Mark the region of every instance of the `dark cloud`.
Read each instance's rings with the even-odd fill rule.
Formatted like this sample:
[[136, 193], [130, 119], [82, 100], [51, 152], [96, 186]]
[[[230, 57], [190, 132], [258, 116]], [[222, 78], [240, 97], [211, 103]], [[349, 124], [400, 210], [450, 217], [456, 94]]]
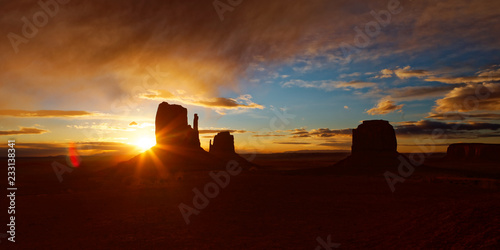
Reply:
[[22, 110], [0, 110], [0, 116], [26, 117], [70, 117], [89, 116], [98, 115], [95, 113], [84, 111], [75, 111], [53, 110], [38, 110], [34, 111]]
[[324, 138], [338, 136], [350, 136], [352, 133], [352, 129], [334, 129], [334, 130], [327, 128], [323, 128], [313, 129], [309, 131], [308, 131], [304, 128], [300, 128], [298, 129], [288, 130], [292, 136], [292, 138], [309, 137], [319, 137]]
[[15, 135], [32, 134], [41, 134], [49, 132], [48, 130], [45, 130], [32, 127], [33, 128], [22, 127], [21, 126], [19, 130], [14, 130], [0, 131], [0, 136], [5, 135]]
[[302, 142], [274, 142], [274, 144], [292, 145], [308, 145], [312, 143]]
[[256, 135], [252, 135], [252, 137], [281, 137], [286, 135], [276, 134], [258, 134]]
[[396, 134], [405, 136], [424, 135], [429, 135], [433, 136], [440, 135], [444, 135], [448, 137], [461, 138], [466, 138], [483, 136], [487, 134], [485, 131], [491, 130], [495, 131], [500, 129], [500, 124], [492, 123], [472, 123], [448, 123], [436, 121], [424, 120], [414, 122], [405, 122], [399, 125], [395, 126]]
[[431, 113], [427, 118], [439, 120], [464, 120], [468, 119], [473, 120], [500, 120], [500, 114], [496, 113], [465, 113], [455, 112], [452, 112], [448, 113]]
[[[369, 1], [285, 1], [246, 1], [225, 13], [222, 22], [210, 1], [201, 0], [187, 1], [137, 1], [133, 0], [113, 1], [84, 1], [72, 1], [60, 6], [58, 12], [25, 43], [19, 44], [17, 54], [6, 35], [0, 45], [0, 81], [4, 83], [0, 87], [0, 108], [9, 108], [20, 99], [24, 101], [21, 108], [30, 110], [50, 98], [55, 105], [112, 108], [109, 104], [118, 99], [130, 97], [131, 101], [138, 101], [140, 94], [152, 89], [195, 95], [198, 99], [220, 97], [219, 90], [223, 88], [238, 91], [240, 80], [247, 78], [258, 67], [271, 68], [275, 65], [303, 60], [308, 62], [315, 58], [327, 58], [325, 63], [310, 63], [311, 67], [318, 65], [343, 62], [341, 44], [352, 44], [356, 35], [352, 28], [374, 20], [370, 12], [387, 9], [387, 0]], [[459, 40], [485, 50], [498, 47], [499, 22], [497, 10], [500, 6], [498, 1], [483, 2], [447, 0], [437, 3], [429, 1], [400, 1], [403, 8], [401, 14], [393, 15], [390, 29], [386, 29], [355, 57], [361, 60], [402, 53], [410, 55], [455, 44]], [[0, 10], [0, 30], [22, 36], [22, 17], [32, 18], [34, 13], [43, 11], [36, 1], [20, 0], [4, 4]], [[408, 69], [401, 73], [401, 77], [423, 76], [428, 72], [418, 69]], [[214, 104], [235, 105], [220, 101]]]
[[201, 129], [200, 131], [199, 129], [199, 134], [215, 134], [220, 132], [224, 132], [226, 131], [232, 133], [245, 133], [248, 131], [242, 130], [237, 130], [219, 129]]
[[449, 85], [444, 86], [412, 86], [400, 88], [395, 88], [387, 90], [386, 92], [390, 97], [391, 99], [398, 100], [403, 100], [407, 101], [414, 100], [419, 100], [423, 99], [434, 98], [443, 96], [456, 87]]
[[[131, 156], [137, 153], [136, 148], [132, 145], [114, 142], [78, 142], [73, 144], [80, 155], [94, 155], [98, 154], [119, 155], [129, 155]], [[67, 155], [69, 144], [67, 143], [21, 143], [16, 145], [16, 155], [20, 157], [35, 157], [56, 156]], [[5, 146], [0, 146], [1, 150]]]

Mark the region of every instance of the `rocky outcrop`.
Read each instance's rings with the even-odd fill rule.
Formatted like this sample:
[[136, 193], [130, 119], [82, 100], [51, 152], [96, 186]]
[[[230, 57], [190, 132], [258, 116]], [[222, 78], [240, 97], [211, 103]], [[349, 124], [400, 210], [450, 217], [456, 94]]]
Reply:
[[500, 144], [494, 144], [472, 143], [458, 143], [449, 145], [446, 158], [453, 161], [500, 161]]
[[162, 102], [159, 106], [156, 114], [155, 127], [156, 144], [163, 145], [187, 147], [199, 148], [200, 146], [198, 127], [198, 118], [197, 114], [194, 115], [193, 128], [188, 125], [187, 116], [187, 109], [179, 105], [171, 105], [166, 102]]
[[211, 140], [209, 150], [210, 153], [228, 153], [232, 154], [235, 153], [234, 144], [234, 136], [229, 133], [231, 132], [227, 131], [223, 131], [225, 132], [219, 132], [214, 138], [213, 145]]
[[407, 158], [397, 152], [397, 142], [395, 132], [392, 126], [388, 121], [382, 120], [368, 120], [359, 125], [357, 128], [352, 130], [352, 148], [351, 155], [335, 164], [330, 170], [324, 170], [324, 173], [332, 172], [350, 174], [382, 174], [387, 171], [392, 171], [397, 173], [398, 167], [402, 161], [407, 161]]
[[371, 154], [384, 152], [397, 154], [397, 142], [395, 132], [392, 126], [388, 121], [382, 120], [369, 120], [364, 122], [355, 129], [352, 130], [352, 155], [362, 155], [367, 153]]
[[130, 160], [119, 164], [119, 167], [114, 170], [116, 175], [128, 178], [139, 179], [167, 179], [185, 171], [225, 169], [228, 164], [235, 165], [234, 160], [242, 167], [256, 166], [237, 154], [234, 149], [234, 137], [228, 132], [221, 132], [214, 139], [214, 145], [211, 145], [210, 153], [205, 151], [200, 145], [198, 126], [198, 115], [194, 113], [193, 126], [188, 125], [187, 114], [187, 109], [179, 105], [173, 105], [163, 101], [159, 106], [156, 114], [155, 129], [156, 140], [157, 144], [148, 151], [136, 156]]
[[214, 136], [213, 145], [211, 140], [210, 142], [209, 153], [222, 160], [226, 162], [235, 161], [241, 166], [246, 167], [256, 167], [256, 165], [250, 162], [235, 152], [234, 141], [234, 136], [228, 131], [223, 131]]

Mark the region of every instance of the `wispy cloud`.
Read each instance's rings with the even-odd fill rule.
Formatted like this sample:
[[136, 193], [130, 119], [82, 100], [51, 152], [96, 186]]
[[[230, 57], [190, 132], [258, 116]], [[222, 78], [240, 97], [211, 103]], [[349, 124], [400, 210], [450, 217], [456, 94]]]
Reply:
[[413, 77], [421, 78], [430, 76], [432, 73], [426, 70], [418, 69], [411, 69], [410, 65], [402, 68], [398, 68], [400, 67], [393, 69], [384, 69], [379, 72], [381, 73], [374, 78], [381, 78], [381, 79], [385, 78], [389, 78], [395, 76], [396, 76], [401, 79], [405, 79]]
[[199, 130], [199, 134], [215, 134], [217, 133], [226, 131], [232, 133], [245, 133], [248, 131], [244, 130], [238, 130], [226, 129], [222, 128], [220, 129], [201, 129]]
[[404, 105], [403, 104], [397, 105], [396, 105], [394, 101], [385, 99], [381, 99], [376, 106], [371, 109], [370, 109], [365, 112], [371, 115], [383, 115], [400, 110], [401, 110]]
[[343, 89], [347, 90], [352, 89], [359, 89], [368, 88], [376, 86], [376, 83], [363, 81], [351, 81], [347, 82], [343, 81], [330, 81], [326, 80], [322, 81], [306, 81], [297, 79], [295, 80], [291, 80], [286, 82], [282, 84], [282, 87], [292, 87], [309, 88], [313, 88], [328, 91], [332, 91], [338, 89]]
[[236, 98], [226, 98], [222, 97], [210, 98], [205, 98], [193, 96], [180, 95], [175, 95], [168, 91], [164, 90], [149, 90], [151, 91], [140, 96], [145, 99], [158, 100], [164, 101], [167, 100], [172, 101], [176, 101], [181, 103], [215, 109], [216, 110], [231, 110], [254, 109], [264, 109], [264, 106], [254, 103], [251, 95], [241, 95]]
[[15, 135], [32, 134], [41, 134], [49, 132], [48, 130], [41, 129], [33, 127], [30, 128], [26, 127], [20, 127], [20, 129], [18, 130], [12, 130], [0, 131], [0, 136], [5, 135]]
[[85, 111], [76, 111], [54, 110], [38, 110], [34, 111], [22, 110], [9, 110], [3, 109], [5, 110], [0, 110], [0, 116], [26, 117], [28, 118], [31, 117], [69, 117], [92, 116], [99, 115], [99, 114], [91, 112]]
[[327, 138], [337, 136], [351, 136], [352, 133], [352, 129], [337, 129], [321, 128], [309, 130], [309, 131], [304, 128], [297, 128], [295, 129], [290, 130], [286, 131], [289, 132], [292, 136], [292, 138], [311, 137]]

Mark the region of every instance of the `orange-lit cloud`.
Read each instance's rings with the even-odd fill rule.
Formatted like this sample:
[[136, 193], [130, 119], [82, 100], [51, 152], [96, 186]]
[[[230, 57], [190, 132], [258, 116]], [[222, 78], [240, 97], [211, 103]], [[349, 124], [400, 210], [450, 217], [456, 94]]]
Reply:
[[72, 117], [89, 116], [98, 115], [95, 113], [84, 111], [75, 111], [53, 110], [38, 110], [34, 111], [20, 110], [0, 110], [0, 116], [26, 117]]
[[200, 129], [199, 132], [199, 134], [215, 134], [221, 132], [227, 131], [231, 133], [244, 133], [248, 132], [244, 130], [239, 130], [221, 129]]
[[375, 107], [366, 111], [366, 113], [370, 114], [371, 115], [382, 115], [401, 110], [404, 105], [403, 104], [397, 105], [396, 105], [394, 101], [385, 99], [387, 100], [381, 99]]
[[[179, 90], [208, 100], [207, 107], [229, 104], [209, 100], [220, 97], [219, 89], [228, 89], [239, 93], [241, 80], [248, 79], [254, 70], [303, 60], [310, 69], [343, 62], [341, 43], [352, 43], [355, 36], [354, 27], [373, 20], [370, 12], [387, 8], [387, 0], [369, 1], [288, 1], [284, 0], [270, 1], [259, 0], [246, 2], [231, 12], [226, 12], [225, 21], [221, 22], [210, 1], [142, 1], [127, 0], [119, 1], [70, 1], [60, 7], [58, 13], [26, 43], [19, 44], [17, 54], [7, 38], [0, 45], [0, 83], [0, 108], [33, 109], [48, 100], [55, 106], [68, 106], [110, 112], [141, 101], [138, 95], [152, 89], [163, 89], [175, 93]], [[438, 46], [445, 47], [465, 38], [471, 43], [485, 49], [498, 47], [497, 11], [500, 6], [498, 1], [477, 2], [462, 0], [445, 0], [438, 3], [427, 1], [400, 1], [403, 7], [402, 13], [392, 17], [391, 29], [387, 29], [356, 56], [355, 60], [371, 59], [386, 55], [421, 52]], [[0, 28], [5, 34], [12, 33], [22, 36], [23, 16], [30, 18], [41, 9], [36, 1], [12, 1], [0, 9]], [[402, 77], [419, 76], [426, 72], [405, 71], [398, 74]], [[312, 58], [325, 57], [327, 62], [310, 63]], [[486, 27], [492, 32], [484, 32]]]
[[416, 77], [420, 78], [425, 77], [432, 75], [429, 71], [425, 70], [417, 69], [411, 69], [410, 65], [403, 68], [397, 68], [392, 70], [390, 69], [382, 69], [380, 73], [376, 78], [389, 78], [395, 76], [396, 76], [401, 79], [406, 79], [412, 77]]
[[337, 129], [321, 128], [309, 130], [309, 131], [304, 128], [298, 128], [296, 129], [288, 130], [288, 132], [292, 135], [292, 139], [293, 138], [314, 137], [327, 138], [336, 136], [347, 137], [351, 136], [353, 130], [349, 129]]
[[30, 128], [24, 127], [20, 127], [20, 129], [18, 130], [14, 130], [0, 131], [0, 136], [3, 135], [15, 135], [32, 134], [41, 134], [49, 132], [48, 130], [39, 129], [34, 127]]
[[500, 114], [498, 113], [466, 113], [454, 112], [451, 112], [447, 113], [430, 113], [428, 117], [425, 118], [427, 118], [439, 120], [463, 120], [470, 119], [475, 120], [473, 119], [482, 120], [500, 120]]
[[152, 91], [151, 90], [146, 94], [142, 94], [141, 97], [147, 99], [158, 100], [165, 101], [163, 100], [175, 101], [186, 104], [204, 107], [213, 108], [217, 110], [227, 110], [250, 109], [263, 109], [264, 106], [254, 103], [251, 95], [242, 95], [235, 99], [231, 98], [216, 97], [212, 98], [203, 98], [192, 96], [179, 95], [175, 95], [166, 90]]
[[468, 84], [465, 86], [455, 88], [447, 94], [444, 98], [437, 100], [434, 109], [435, 113], [458, 112], [464, 112], [481, 110], [500, 111], [500, 83], [481, 83], [479, 84]]
[[472, 76], [445, 77], [430, 77], [425, 80], [428, 81], [432, 81], [441, 82], [449, 84], [473, 83], [477, 83], [490, 82], [500, 81], [500, 67], [499, 65], [495, 65], [491, 67], [491, 68], [477, 72], [476, 75]]

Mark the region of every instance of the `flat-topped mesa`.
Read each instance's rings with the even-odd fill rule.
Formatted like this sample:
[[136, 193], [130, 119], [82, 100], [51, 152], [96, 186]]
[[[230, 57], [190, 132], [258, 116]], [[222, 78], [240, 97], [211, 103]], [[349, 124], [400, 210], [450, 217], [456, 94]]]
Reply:
[[211, 141], [210, 140], [210, 144], [209, 153], [214, 153], [235, 154], [234, 141], [234, 136], [229, 133], [231, 132], [227, 131], [222, 131], [224, 132], [219, 132], [214, 138], [213, 145]]
[[162, 102], [158, 107], [155, 123], [155, 135], [157, 144], [164, 145], [172, 145], [194, 147], [200, 147], [197, 125], [198, 116], [195, 113], [194, 122], [194, 129], [189, 126], [187, 120], [187, 109], [179, 105], [171, 105], [166, 102]]
[[395, 133], [394, 128], [390, 125], [388, 121], [382, 120], [367, 120], [360, 124], [357, 128], [352, 130], [352, 154], [357, 155], [375, 153], [392, 153], [397, 154], [397, 142]]
[[500, 161], [500, 144], [495, 144], [473, 143], [456, 143], [448, 146], [447, 153], [447, 160], [460, 161]]

